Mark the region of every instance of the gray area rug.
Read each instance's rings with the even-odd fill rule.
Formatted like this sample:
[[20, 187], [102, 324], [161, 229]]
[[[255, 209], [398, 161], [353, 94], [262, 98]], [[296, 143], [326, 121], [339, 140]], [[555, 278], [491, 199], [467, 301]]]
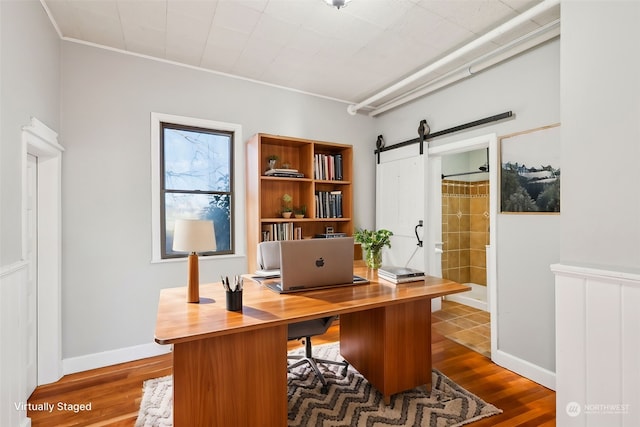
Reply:
[[[391, 396], [391, 405], [385, 405], [382, 395], [368, 383], [366, 379], [350, 366], [344, 377], [344, 369], [338, 366], [320, 366], [329, 384], [327, 393], [321, 393], [322, 385], [309, 367], [301, 366], [288, 374], [289, 413], [288, 427], [371, 426], [429, 426], [433, 427], [460, 426], [487, 417], [501, 413], [501, 410], [465, 390], [437, 370], [433, 370], [433, 387], [431, 394], [421, 387]], [[172, 427], [172, 378], [168, 376], [146, 381], [143, 386], [143, 396], [136, 427]], [[340, 360], [338, 343], [314, 347], [314, 355], [323, 359]], [[303, 353], [301, 348], [292, 353]]]

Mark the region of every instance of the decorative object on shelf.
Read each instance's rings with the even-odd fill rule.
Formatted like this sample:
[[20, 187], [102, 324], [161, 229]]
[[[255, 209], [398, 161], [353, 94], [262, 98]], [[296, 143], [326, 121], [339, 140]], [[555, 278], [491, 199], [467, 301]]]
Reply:
[[175, 223], [173, 242], [172, 246], [174, 251], [189, 252], [188, 261], [188, 278], [187, 303], [199, 303], [199, 278], [198, 257], [197, 252], [202, 252], [215, 251], [216, 247], [215, 234], [213, 222], [209, 220], [198, 220], [178, 219]]
[[293, 211], [295, 218], [301, 219], [302, 217], [303, 219], [306, 213], [306, 207], [307, 206], [304, 205], [300, 206], [294, 207]]
[[268, 166], [270, 170], [271, 170], [275, 169], [277, 160], [278, 160], [278, 156], [276, 155], [269, 155], [267, 158], [268, 162]]
[[282, 197], [282, 201], [283, 201], [281, 213], [284, 218], [290, 218], [293, 212], [292, 205], [292, 201], [293, 199], [291, 195], [285, 193]]
[[384, 246], [391, 247], [390, 238], [393, 234], [391, 231], [384, 229], [374, 231], [363, 229], [359, 229], [354, 234], [354, 240], [356, 243], [360, 243], [364, 251], [364, 261], [368, 268], [373, 269], [378, 269], [382, 264], [382, 250]]

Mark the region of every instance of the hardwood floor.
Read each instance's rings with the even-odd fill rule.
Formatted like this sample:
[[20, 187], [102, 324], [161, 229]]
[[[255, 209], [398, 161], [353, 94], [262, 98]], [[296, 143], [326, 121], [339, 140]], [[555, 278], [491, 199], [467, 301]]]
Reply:
[[[171, 355], [165, 355], [66, 376], [56, 383], [38, 387], [29, 400], [30, 404], [35, 405], [47, 403], [53, 405], [53, 411], [28, 411], [33, 427], [95, 426], [132, 427], [135, 423], [142, 393], [142, 382], [147, 379], [171, 374]], [[472, 423], [473, 427], [555, 426], [555, 392], [497, 366], [484, 356], [446, 338], [434, 331], [432, 335], [433, 366], [463, 387], [503, 410], [502, 414]], [[314, 345], [338, 341], [340, 326], [333, 326], [326, 334], [313, 340]], [[58, 403], [73, 404], [91, 403], [91, 410], [74, 412], [59, 410]], [[296, 342], [289, 342], [289, 350], [302, 345]]]

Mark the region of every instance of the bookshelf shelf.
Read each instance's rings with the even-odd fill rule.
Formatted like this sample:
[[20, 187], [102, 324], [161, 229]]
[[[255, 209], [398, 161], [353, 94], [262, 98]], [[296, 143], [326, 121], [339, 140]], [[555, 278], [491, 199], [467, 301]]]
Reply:
[[[256, 252], [257, 244], [265, 239], [272, 240], [286, 238], [309, 238], [326, 233], [327, 227], [331, 227], [336, 233], [344, 233], [350, 237], [353, 233], [352, 213], [353, 209], [352, 176], [353, 148], [349, 145], [265, 134], [257, 134], [247, 141], [246, 183], [247, 189], [247, 249], [249, 269], [253, 272], [256, 268]], [[283, 194], [293, 196], [292, 207], [306, 206], [305, 218], [282, 218], [280, 214]], [[266, 176], [269, 156], [276, 156], [278, 159], [276, 168], [288, 169], [301, 173], [304, 177], [274, 176]]]

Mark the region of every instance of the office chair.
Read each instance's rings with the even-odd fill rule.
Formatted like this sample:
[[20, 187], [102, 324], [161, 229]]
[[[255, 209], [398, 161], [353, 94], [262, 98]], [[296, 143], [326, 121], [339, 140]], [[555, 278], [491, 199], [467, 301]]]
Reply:
[[[299, 360], [287, 366], [289, 370], [307, 363], [309, 364], [323, 385], [323, 391], [326, 391], [327, 383], [325, 378], [318, 368], [317, 364], [330, 364], [344, 367], [343, 375], [346, 375], [348, 364], [346, 360], [342, 362], [315, 358], [312, 354], [312, 348], [311, 337], [321, 335], [327, 332], [333, 322], [339, 316], [330, 316], [322, 318], [293, 323], [288, 325], [288, 340], [304, 340], [305, 348], [305, 355], [288, 356], [288, 359]], [[280, 269], [279, 241], [259, 242], [257, 253], [257, 264], [260, 269], [267, 270]]]
[[318, 364], [330, 364], [344, 367], [342, 376], [346, 374], [349, 363], [345, 360], [340, 362], [313, 357], [312, 350], [311, 337], [324, 334], [329, 328], [333, 322], [338, 316], [327, 317], [300, 322], [288, 325], [288, 340], [304, 340], [305, 346], [305, 355], [299, 355], [288, 356], [288, 359], [298, 360], [287, 367], [290, 370], [303, 364], [308, 363], [315, 372], [317, 376], [323, 385], [322, 390], [326, 392], [327, 382], [324, 376], [318, 368]]

